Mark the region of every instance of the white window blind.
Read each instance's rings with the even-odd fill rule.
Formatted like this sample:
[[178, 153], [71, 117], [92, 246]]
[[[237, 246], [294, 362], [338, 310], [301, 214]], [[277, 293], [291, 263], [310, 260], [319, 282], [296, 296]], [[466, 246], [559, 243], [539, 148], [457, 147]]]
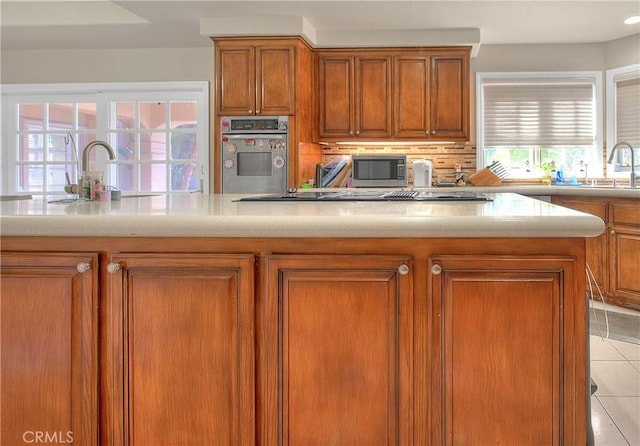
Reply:
[[617, 141], [624, 141], [629, 143], [636, 148], [640, 147], [640, 78], [622, 80], [616, 82], [616, 137]]
[[594, 79], [514, 78], [504, 79], [490, 78], [483, 81], [483, 131], [484, 147], [541, 147], [554, 148], [590, 146], [595, 145], [596, 113], [595, 84]]

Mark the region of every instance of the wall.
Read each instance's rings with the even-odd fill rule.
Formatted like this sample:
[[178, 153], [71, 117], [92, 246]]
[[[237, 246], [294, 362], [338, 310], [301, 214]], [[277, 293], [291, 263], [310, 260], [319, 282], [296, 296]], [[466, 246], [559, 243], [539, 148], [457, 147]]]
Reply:
[[1, 58], [0, 81], [5, 84], [28, 83], [132, 82], [141, 81], [213, 81], [213, 41], [211, 47], [197, 48], [135, 49], [83, 50], [48, 50], [2, 51]]

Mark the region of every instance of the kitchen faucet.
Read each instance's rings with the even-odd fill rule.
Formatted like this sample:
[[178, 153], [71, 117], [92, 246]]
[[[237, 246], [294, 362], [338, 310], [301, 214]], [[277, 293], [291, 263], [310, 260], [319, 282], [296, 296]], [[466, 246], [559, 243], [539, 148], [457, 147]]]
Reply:
[[631, 152], [631, 170], [630, 185], [633, 189], [637, 187], [637, 179], [635, 171], [635, 167], [634, 150], [633, 146], [627, 142], [617, 142], [612, 149], [607, 163], [612, 163], [616, 149], [617, 149], [621, 146], [625, 146], [629, 148]]
[[110, 160], [115, 160], [116, 158], [115, 153], [113, 149], [107, 142], [99, 140], [94, 140], [86, 145], [83, 150], [82, 157], [82, 170], [83, 174], [88, 171], [89, 157], [92, 149], [97, 146], [102, 146], [107, 150]]
[[[107, 142], [99, 140], [94, 140], [86, 145], [82, 153], [82, 173], [83, 177], [78, 179], [78, 184], [70, 184], [68, 174], [67, 177], [67, 184], [64, 189], [67, 193], [79, 194], [81, 197], [87, 193], [83, 189], [83, 182], [90, 180], [90, 176], [84, 177], [88, 175], [89, 157], [93, 148], [97, 146], [101, 146], [105, 148], [108, 154], [110, 160], [115, 160], [116, 156], [114, 150]], [[99, 180], [101, 183], [102, 179]]]

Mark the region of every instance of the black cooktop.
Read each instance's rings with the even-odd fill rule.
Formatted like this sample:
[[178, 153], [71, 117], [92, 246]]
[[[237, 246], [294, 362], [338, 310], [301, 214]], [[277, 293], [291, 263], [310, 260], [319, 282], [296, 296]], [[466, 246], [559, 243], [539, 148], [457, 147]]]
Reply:
[[239, 201], [289, 201], [293, 202], [306, 201], [492, 201], [492, 199], [482, 193], [469, 191], [453, 191], [449, 190], [441, 192], [437, 191], [416, 191], [412, 190], [390, 191], [350, 191], [308, 191], [291, 189], [285, 193], [277, 194], [261, 195], [241, 198]]

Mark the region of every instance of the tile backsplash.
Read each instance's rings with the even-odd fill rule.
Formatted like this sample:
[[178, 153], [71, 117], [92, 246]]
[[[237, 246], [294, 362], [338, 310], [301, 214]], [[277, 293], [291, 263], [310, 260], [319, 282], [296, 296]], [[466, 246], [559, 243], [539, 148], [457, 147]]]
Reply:
[[413, 184], [413, 175], [412, 162], [417, 159], [427, 159], [432, 161], [434, 167], [433, 174], [434, 181], [452, 182], [455, 178], [455, 165], [460, 164], [465, 172], [473, 173], [476, 169], [476, 147], [472, 145], [459, 144], [435, 145], [427, 145], [423, 146], [411, 145], [404, 146], [392, 145], [387, 146], [383, 145], [368, 146], [355, 143], [351, 145], [328, 145], [323, 147], [323, 162], [338, 156], [360, 153], [374, 154], [379, 153], [401, 153], [407, 155], [409, 178], [409, 185]]

